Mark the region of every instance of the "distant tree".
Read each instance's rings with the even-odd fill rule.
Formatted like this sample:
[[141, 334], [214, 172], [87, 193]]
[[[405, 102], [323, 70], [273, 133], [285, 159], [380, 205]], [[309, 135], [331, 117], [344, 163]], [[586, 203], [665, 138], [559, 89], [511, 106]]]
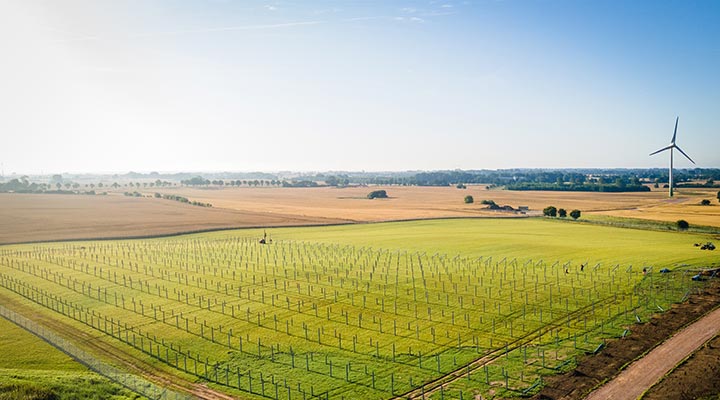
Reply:
[[186, 180], [181, 180], [181, 184], [184, 185], [192, 186], [207, 185], [211, 184], [211, 181], [205, 179], [201, 176], [196, 176]]
[[556, 207], [552, 206], [549, 206], [543, 209], [543, 215], [545, 216], [556, 217], [557, 215], [557, 211]]
[[560, 218], [565, 218], [567, 215], [567, 211], [565, 209], [561, 208], [557, 210], [557, 213]]
[[74, 189], [78, 189], [80, 186], [81, 185], [77, 183], [73, 183], [72, 186]]
[[388, 198], [388, 196], [385, 190], [377, 190], [370, 192], [367, 196], [368, 199], [383, 198]]
[[703, 199], [701, 202], [701, 205], [708, 206], [706, 205], [710, 205], [711, 201], [707, 199]]
[[466, 204], [470, 204], [474, 202], [474, 200], [473, 196], [469, 195], [467, 195], [466, 197], [465, 195], [464, 201]]
[[678, 220], [676, 223], [679, 230], [686, 230], [689, 228], [689, 224], [687, 221], [683, 220]]
[[465, 184], [461, 183], [458, 183], [456, 186], [457, 189], [465, 189], [467, 188]]
[[62, 183], [58, 182], [54, 185], [57, 187], [57, 190], [60, 190], [62, 186]]
[[51, 181], [54, 182], [62, 182], [63, 178], [62, 179], [62, 175], [58, 174], [54, 174], [56, 175], [52, 175]]
[[577, 220], [581, 215], [581, 211], [576, 209], [570, 212], [570, 216], [574, 219]]
[[69, 189], [72, 185], [72, 183], [69, 182], [65, 183], [66, 190], [67, 189]]

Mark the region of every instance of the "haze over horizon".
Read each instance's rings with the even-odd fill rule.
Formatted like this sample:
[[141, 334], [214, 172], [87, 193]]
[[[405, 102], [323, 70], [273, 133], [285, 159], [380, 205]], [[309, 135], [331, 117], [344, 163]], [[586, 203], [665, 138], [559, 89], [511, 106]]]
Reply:
[[[497, 1], [314, 2], [193, 0], [95, 1], [8, 0], [0, 3], [0, 88], [0, 160], [6, 173], [116, 172], [127, 171], [377, 171], [532, 168], [667, 168], [668, 154], [647, 155], [670, 142], [676, 116], [680, 116], [677, 144], [703, 168], [720, 168], [720, 3], [713, 1], [601, 2], [545, 1], [531, 2]], [[675, 168], [696, 167], [676, 152]]]

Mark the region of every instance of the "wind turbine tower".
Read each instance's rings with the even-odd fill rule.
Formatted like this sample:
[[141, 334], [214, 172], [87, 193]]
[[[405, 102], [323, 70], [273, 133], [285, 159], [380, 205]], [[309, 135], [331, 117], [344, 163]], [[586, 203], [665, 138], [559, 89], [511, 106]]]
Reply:
[[654, 152], [649, 154], [652, 155], [668, 150], [669, 150], [670, 154], [669, 179], [669, 197], [673, 197], [673, 150], [676, 149], [682, 154], [690, 161], [694, 164], [696, 164], [680, 147], [676, 145], [676, 139], [679, 116], [676, 119], [675, 127], [672, 139], [669, 145]]

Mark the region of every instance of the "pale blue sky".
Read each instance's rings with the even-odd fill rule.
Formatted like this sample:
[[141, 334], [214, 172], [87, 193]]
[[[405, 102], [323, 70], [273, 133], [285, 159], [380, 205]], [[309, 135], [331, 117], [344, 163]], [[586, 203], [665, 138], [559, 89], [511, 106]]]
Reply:
[[[669, 143], [676, 115], [680, 116], [678, 143], [702, 168], [720, 166], [720, 1], [260, 1], [94, 0], [78, 1], [0, 0], [0, 140], [0, 160], [8, 173], [208, 170], [368, 170], [614, 167], [666, 167], [667, 155], [647, 155]], [[676, 167], [691, 167], [687, 160], [679, 160]]]

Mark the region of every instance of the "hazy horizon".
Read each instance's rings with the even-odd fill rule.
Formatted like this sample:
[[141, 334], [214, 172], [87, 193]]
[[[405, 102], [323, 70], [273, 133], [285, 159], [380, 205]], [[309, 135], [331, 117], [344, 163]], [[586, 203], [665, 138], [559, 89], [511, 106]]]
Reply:
[[[114, 176], [123, 177], [134, 174], [145, 175], [148, 179], [156, 175], [160, 176], [175, 175], [193, 175], [197, 176], [210, 175], [255, 175], [260, 174], [275, 175], [279, 177], [321, 175], [355, 175], [362, 174], [373, 175], [390, 174], [395, 175], [424, 173], [457, 171], [464, 172], [486, 171], [491, 172], [514, 171], [566, 171], [570, 172], [579, 171], [597, 172], [604, 171], [614, 171], [619, 172], [637, 170], [641, 169], [666, 171], [668, 167], [631, 168], [625, 167], [599, 168], [579, 168], [575, 167], [555, 168], [510, 168], [495, 169], [444, 169], [412, 170], [408, 169], [402, 170], [187, 170], [157, 171], [130, 170], [124, 171], [95, 171], [87, 172], [65, 171], [43, 171], [36, 174], [5, 171], [4, 178], [15, 178], [23, 176], [36, 177], [50, 177], [54, 175], [85, 177], [85, 178]], [[693, 168], [674, 168], [675, 171], [687, 171], [697, 169]], [[717, 170], [718, 168], [697, 168], [705, 170]], [[128, 178], [132, 180], [141, 178]], [[4, 177], [0, 173], [0, 178]]]
[[[0, 161], [5, 174], [120, 173], [131, 171], [396, 171], [476, 169], [668, 168], [668, 154], [647, 155], [670, 142], [676, 116], [680, 116], [677, 144], [703, 168], [720, 168], [720, 75], [720, 3], [712, 1], [603, 2], [425, 1], [386, 2], [186, 1], [10, 1], [0, 3], [0, 46], [4, 54], [0, 69]], [[675, 168], [697, 167], [676, 153]]]

